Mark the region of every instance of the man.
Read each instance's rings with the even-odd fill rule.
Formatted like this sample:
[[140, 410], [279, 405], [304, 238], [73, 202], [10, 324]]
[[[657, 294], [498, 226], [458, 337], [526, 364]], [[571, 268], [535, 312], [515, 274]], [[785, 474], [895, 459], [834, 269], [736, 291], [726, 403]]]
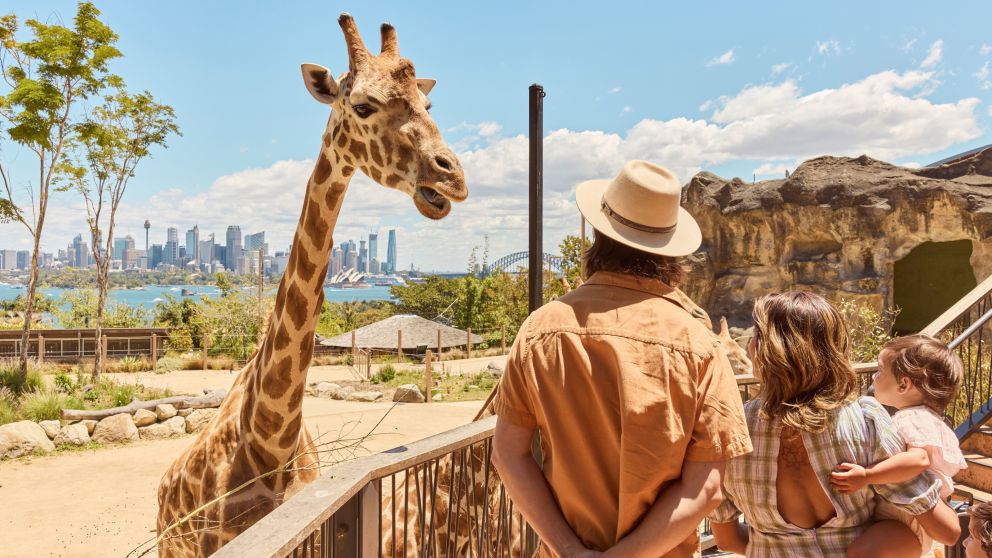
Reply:
[[[697, 250], [702, 238], [695, 220], [680, 206], [681, 184], [669, 170], [646, 161], [629, 161], [615, 179], [583, 182], [575, 192], [579, 210], [596, 231], [595, 240], [585, 256], [588, 278], [584, 285], [534, 312], [520, 327], [494, 402], [497, 418], [493, 460], [512, 499], [543, 540], [537, 556], [597, 556], [601, 550], [615, 556], [684, 557], [698, 555], [697, 525], [718, 504], [725, 461], [752, 450], [732, 369], [714, 334], [692, 317], [683, 305], [684, 294], [673, 287], [683, 275], [680, 258]], [[535, 430], [540, 432], [543, 472], [530, 451]]]

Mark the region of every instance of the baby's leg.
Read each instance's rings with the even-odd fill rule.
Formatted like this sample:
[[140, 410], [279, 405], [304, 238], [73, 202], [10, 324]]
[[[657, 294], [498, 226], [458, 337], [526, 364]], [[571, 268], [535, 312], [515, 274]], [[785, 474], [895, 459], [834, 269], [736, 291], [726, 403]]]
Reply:
[[874, 524], [863, 533], [848, 547], [847, 558], [899, 558], [918, 557], [922, 555], [921, 543], [910, 527], [896, 520], [883, 520]]

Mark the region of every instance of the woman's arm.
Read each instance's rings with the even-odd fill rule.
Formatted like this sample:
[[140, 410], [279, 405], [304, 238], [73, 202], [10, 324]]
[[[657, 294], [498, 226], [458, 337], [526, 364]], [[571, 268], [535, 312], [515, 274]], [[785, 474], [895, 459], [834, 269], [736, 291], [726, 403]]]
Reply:
[[711, 527], [718, 549], [733, 552], [738, 554], [745, 555], [749, 537], [748, 526], [738, 521], [728, 523], [721, 523], [711, 522]]
[[831, 472], [831, 484], [837, 488], [839, 492], [844, 493], [856, 491], [868, 485], [890, 484], [904, 482], [914, 479], [930, 466], [929, 454], [922, 448], [914, 447], [894, 455], [878, 463], [867, 468], [857, 464], [849, 463], [843, 463], [838, 466], [839, 471]]
[[956, 513], [946, 504], [942, 501], [939, 501], [936, 506], [929, 511], [916, 516], [917, 520], [926, 532], [934, 539], [943, 544], [950, 546], [955, 545], [959, 540], [961, 533], [960, 521]]

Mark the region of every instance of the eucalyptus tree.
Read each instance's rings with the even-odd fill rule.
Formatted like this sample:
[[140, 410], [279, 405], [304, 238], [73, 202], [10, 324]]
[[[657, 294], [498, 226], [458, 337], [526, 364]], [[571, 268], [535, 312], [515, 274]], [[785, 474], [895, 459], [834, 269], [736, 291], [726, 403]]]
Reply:
[[10, 155], [10, 147], [23, 149], [30, 153], [34, 176], [23, 180], [16, 176], [10, 164], [0, 163], [4, 202], [0, 210], [10, 219], [21, 224], [32, 237], [32, 252], [20, 354], [22, 378], [27, 374], [28, 341], [38, 276], [39, 249], [52, 188], [65, 184], [70, 172], [65, 162], [66, 146], [81, 133], [81, 105], [84, 100], [99, 93], [119, 80], [108, 71], [108, 62], [122, 54], [115, 46], [118, 36], [99, 19], [100, 12], [92, 3], [80, 2], [71, 27], [29, 19], [24, 22], [31, 35], [25, 40], [20, 39], [18, 17], [12, 14], [0, 17], [0, 72], [2, 79], [0, 94], [0, 120], [5, 126], [5, 136], [0, 143], [0, 154]]

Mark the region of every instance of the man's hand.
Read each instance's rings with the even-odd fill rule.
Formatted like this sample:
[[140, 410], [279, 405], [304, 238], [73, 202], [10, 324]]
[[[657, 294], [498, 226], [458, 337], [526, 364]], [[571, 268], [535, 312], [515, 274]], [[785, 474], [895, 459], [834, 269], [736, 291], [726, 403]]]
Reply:
[[868, 484], [868, 479], [867, 470], [861, 465], [849, 463], [843, 463], [837, 466], [837, 470], [831, 473], [831, 484], [841, 493], [850, 493], [859, 490]]

